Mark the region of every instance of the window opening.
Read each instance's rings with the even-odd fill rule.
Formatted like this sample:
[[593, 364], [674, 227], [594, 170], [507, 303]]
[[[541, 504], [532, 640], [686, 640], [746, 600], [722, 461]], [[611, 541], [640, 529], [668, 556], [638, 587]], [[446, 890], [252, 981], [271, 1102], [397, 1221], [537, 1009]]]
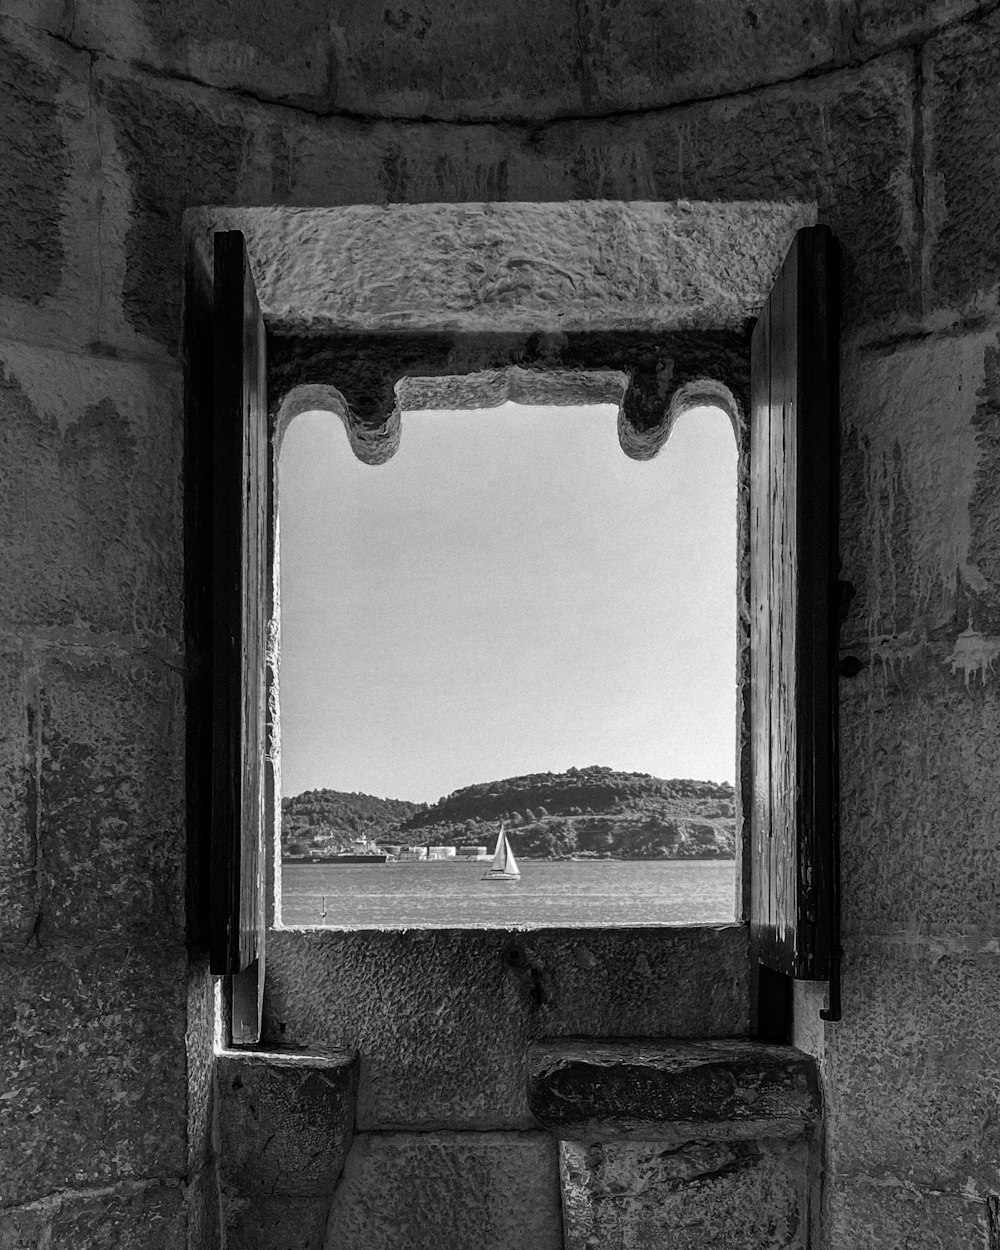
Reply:
[[[510, 403], [489, 410], [404, 412], [401, 445], [388, 463], [373, 467], [354, 458], [339, 418], [317, 411], [295, 417], [283, 438], [279, 465], [282, 925], [348, 928], [661, 925], [731, 922], [734, 917], [736, 671], [736, 449], [729, 415], [708, 406], [682, 413], [658, 458], [640, 463], [621, 454], [614, 406], [535, 408]], [[515, 882], [483, 881], [502, 828], [521, 875]]]

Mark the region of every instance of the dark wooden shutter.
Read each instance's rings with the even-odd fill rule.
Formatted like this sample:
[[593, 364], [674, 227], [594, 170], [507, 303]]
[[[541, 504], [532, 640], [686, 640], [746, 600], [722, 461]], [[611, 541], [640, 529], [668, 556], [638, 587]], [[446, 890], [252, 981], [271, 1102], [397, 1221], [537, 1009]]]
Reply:
[[212, 583], [213, 591], [212, 680], [213, 694], [210, 961], [213, 974], [237, 974], [251, 968], [263, 955], [263, 842], [264, 808], [267, 453], [265, 332], [242, 233], [232, 230], [215, 234], [214, 277], [212, 456]]
[[795, 978], [826, 980], [834, 973], [839, 944], [836, 753], [837, 458], [838, 454], [836, 244], [828, 228], [817, 226], [798, 231], [755, 327], [752, 342], [751, 480], [751, 689], [752, 775], [751, 942], [760, 965]]

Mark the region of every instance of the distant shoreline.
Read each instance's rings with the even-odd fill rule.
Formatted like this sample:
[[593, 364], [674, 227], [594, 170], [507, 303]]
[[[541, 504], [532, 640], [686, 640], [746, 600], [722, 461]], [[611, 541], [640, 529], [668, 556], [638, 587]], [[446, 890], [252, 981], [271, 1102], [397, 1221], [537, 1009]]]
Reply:
[[[582, 854], [569, 856], [538, 857], [518, 856], [518, 863], [622, 863], [709, 862], [733, 862], [736, 855], [688, 855], [654, 856], [592, 855]], [[288, 864], [322, 866], [359, 866], [358, 858], [349, 856], [309, 857], [281, 856], [282, 865]], [[386, 866], [393, 864], [410, 864], [423, 867], [434, 865], [479, 865], [490, 862], [490, 856], [477, 858], [467, 857], [447, 857], [415, 860], [388, 860]], [[381, 867], [381, 864], [369, 862], [366, 866]]]

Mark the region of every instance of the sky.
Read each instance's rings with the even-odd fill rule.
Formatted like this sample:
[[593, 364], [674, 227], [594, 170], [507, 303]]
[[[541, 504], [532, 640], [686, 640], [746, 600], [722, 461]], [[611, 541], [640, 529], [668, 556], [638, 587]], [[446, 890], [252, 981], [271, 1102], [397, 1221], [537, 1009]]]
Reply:
[[647, 463], [629, 460], [618, 445], [615, 406], [533, 408], [510, 403], [483, 411], [403, 413], [400, 449], [386, 465], [368, 466], [353, 457], [341, 420], [326, 413], [306, 413], [294, 419], [284, 439], [279, 467], [281, 614], [280, 682], [282, 787], [285, 796], [320, 787], [429, 802], [465, 785], [527, 773], [599, 765], [661, 776], [733, 781], [735, 750], [736, 447], [728, 417], [715, 408], [684, 413], [659, 456]]

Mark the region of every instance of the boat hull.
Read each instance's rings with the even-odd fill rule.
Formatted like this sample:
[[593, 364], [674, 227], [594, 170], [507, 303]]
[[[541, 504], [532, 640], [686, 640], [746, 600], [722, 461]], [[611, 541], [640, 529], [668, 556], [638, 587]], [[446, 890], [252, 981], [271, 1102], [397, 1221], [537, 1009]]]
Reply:
[[520, 880], [520, 873], [514, 874], [501, 871], [490, 870], [484, 874], [482, 879], [485, 881], [492, 881], [515, 882]]

